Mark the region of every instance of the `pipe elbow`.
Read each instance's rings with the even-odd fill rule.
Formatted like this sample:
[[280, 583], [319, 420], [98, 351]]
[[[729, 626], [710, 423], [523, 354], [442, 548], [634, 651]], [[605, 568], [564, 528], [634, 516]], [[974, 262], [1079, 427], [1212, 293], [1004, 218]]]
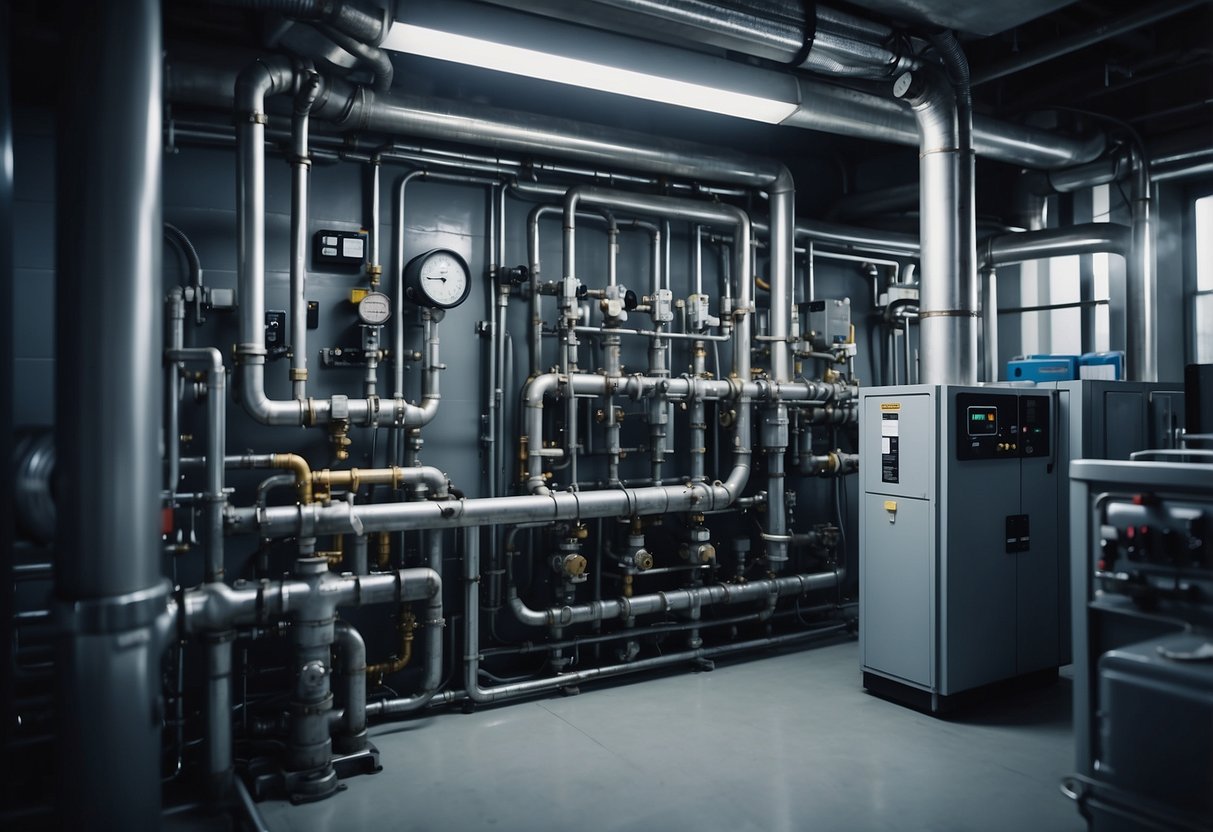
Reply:
[[532, 378], [525, 386], [523, 395], [525, 406], [529, 408], [542, 408], [546, 395], [556, 390], [560, 382], [560, 375], [553, 373], [547, 373]]
[[304, 504], [310, 504], [313, 499], [313, 473], [307, 460], [299, 455], [291, 453], [285, 454], [273, 454], [272, 459], [272, 467], [290, 471], [294, 476], [299, 501]]
[[553, 626], [557, 623], [553, 616], [550, 620], [547, 612], [534, 610], [528, 607], [518, 595], [516, 590], [511, 586], [508, 602], [511, 610], [519, 622], [527, 626], [538, 627]]
[[239, 73], [235, 83], [235, 98], [237, 110], [253, 115], [262, 113], [262, 108], [266, 96], [288, 91], [293, 83], [293, 70], [290, 59], [275, 55], [259, 58]]
[[795, 192], [794, 178], [789, 168], [785, 165], [781, 163], [776, 166], [776, 172], [773, 181], [767, 190], [770, 195], [774, 195], [780, 193]]

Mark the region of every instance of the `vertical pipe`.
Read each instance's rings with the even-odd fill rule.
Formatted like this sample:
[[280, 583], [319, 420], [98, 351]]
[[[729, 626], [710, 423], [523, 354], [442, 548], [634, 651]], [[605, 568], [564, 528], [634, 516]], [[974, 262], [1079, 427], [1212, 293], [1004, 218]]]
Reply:
[[769, 333], [771, 337], [771, 369], [775, 382], [787, 382], [791, 380], [791, 348], [788, 340], [792, 302], [791, 292], [794, 254], [795, 195], [790, 176], [786, 176], [770, 190], [770, 282]]
[[984, 300], [982, 304], [983, 318], [983, 334], [985, 369], [985, 382], [997, 382], [999, 375], [999, 364], [997, 270], [992, 264], [983, 269], [983, 292]]
[[1152, 198], [1148, 159], [1144, 156], [1144, 151], [1135, 144], [1132, 150], [1133, 173], [1132, 192], [1131, 248], [1126, 277], [1127, 290], [1126, 315], [1127, 379], [1140, 381], [1156, 381], [1158, 377], [1157, 355], [1156, 308], [1157, 282]]
[[976, 382], [976, 291], [975, 252], [970, 252], [973, 220], [971, 147], [963, 147], [963, 131], [959, 128], [955, 96], [943, 75], [928, 68], [898, 77], [893, 94], [910, 102], [918, 126], [920, 141], [920, 181], [921, 293], [919, 329], [924, 365], [920, 380], [928, 384], [972, 384]]
[[205, 649], [207, 672], [206, 702], [205, 707], [207, 738], [205, 746], [205, 791], [207, 800], [213, 805], [221, 806], [230, 794], [234, 778], [232, 739], [232, 693], [231, 688], [233, 631], [205, 635], [203, 641]]
[[[167, 421], [164, 440], [167, 459], [167, 466], [165, 488], [169, 502], [173, 501], [180, 479], [180, 399], [177, 389], [178, 367], [175, 361], [165, 361], [165, 382]], [[184, 347], [184, 323], [185, 309], [183, 292], [180, 287], [174, 287], [169, 294], [167, 303], [170, 322], [167, 347], [169, 350], [180, 349]]]
[[159, 0], [117, 0], [79, 6], [68, 18], [65, 78], [90, 78], [90, 83], [64, 83], [58, 138], [56, 345], [57, 456], [60, 468], [55, 589], [64, 625], [58, 640], [60, 822], [64, 826], [140, 829], [160, 826], [160, 727], [157, 709], [159, 654], [154, 622], [166, 609], [159, 557], [161, 461], [159, 443], [162, 398], [161, 211], [161, 17]]
[[499, 391], [499, 350], [497, 328], [497, 307], [496, 278], [500, 264], [499, 259], [497, 226], [500, 221], [497, 210], [497, 196], [502, 187], [494, 183], [487, 196], [488, 202], [488, 273], [484, 288], [487, 317], [483, 324], [488, 342], [487, 372], [484, 379], [485, 403], [485, 414], [483, 418], [481, 442], [485, 462], [486, 490], [489, 497], [497, 496], [496, 431]]
[[292, 248], [290, 265], [291, 329], [291, 354], [290, 375], [294, 399], [306, 399], [307, 357], [306, 264], [308, 229], [308, 179], [311, 163], [309, 151], [309, 114], [319, 89], [320, 77], [313, 69], [303, 74], [299, 91], [295, 98], [292, 125], [292, 196], [291, 229]]
[[338, 620], [335, 625], [333, 649], [334, 653], [333, 670], [336, 681], [336, 692], [339, 698], [338, 704], [342, 709], [342, 716], [335, 728], [333, 740], [334, 751], [340, 754], [348, 754], [364, 750], [367, 746], [367, 667], [365, 642], [359, 631], [347, 622]]

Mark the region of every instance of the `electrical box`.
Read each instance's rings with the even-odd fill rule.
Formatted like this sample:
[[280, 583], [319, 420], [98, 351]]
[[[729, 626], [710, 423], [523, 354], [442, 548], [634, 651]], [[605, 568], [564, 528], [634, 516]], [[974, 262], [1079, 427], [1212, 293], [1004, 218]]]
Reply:
[[933, 711], [944, 710], [954, 695], [1027, 674], [1054, 672], [1061, 663], [1061, 571], [1065, 568], [1059, 544], [1058, 497], [1065, 485], [1057, 470], [1055, 431], [1056, 392], [1036, 389], [915, 385], [868, 389], [860, 394], [860, 633], [864, 685], [872, 691]]
[[809, 339], [814, 350], [828, 351], [840, 344], [848, 342], [851, 336], [851, 310], [849, 297], [840, 299], [824, 299], [814, 300], [807, 303]]
[[352, 267], [360, 267], [366, 259], [366, 233], [361, 231], [321, 230], [314, 233], [313, 258], [314, 264], [321, 265]]

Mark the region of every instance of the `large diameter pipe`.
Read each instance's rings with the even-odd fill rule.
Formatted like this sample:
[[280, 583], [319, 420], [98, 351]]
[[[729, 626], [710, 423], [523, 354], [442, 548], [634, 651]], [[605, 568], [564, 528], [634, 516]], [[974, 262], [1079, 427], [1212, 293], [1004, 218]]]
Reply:
[[1088, 223], [1061, 228], [1003, 234], [988, 238], [980, 244], [981, 266], [1001, 266], [1048, 258], [1082, 254], [1110, 253], [1125, 257], [1129, 255], [1131, 240], [1130, 228], [1116, 223]]
[[58, 751], [59, 823], [66, 828], [157, 829], [161, 823], [159, 677], [160, 642], [152, 625], [166, 609], [166, 589], [161, 578], [160, 524], [162, 371], [161, 200], [161, 4], [156, 0], [119, 0], [79, 6], [66, 20], [65, 77], [89, 79], [89, 83], [63, 84], [57, 146], [56, 397], [58, 401], [55, 450], [60, 472], [54, 594], [63, 606], [56, 664], [59, 677]]
[[899, 77], [893, 92], [910, 104], [920, 133], [920, 193], [921, 282], [919, 312], [922, 363], [921, 381], [928, 384], [975, 384], [977, 380], [977, 298], [975, 253], [966, 250], [973, 243], [964, 230], [973, 224], [973, 202], [962, 197], [962, 190], [972, 181], [961, 174], [968, 155], [963, 147], [953, 91], [942, 74], [928, 69]]

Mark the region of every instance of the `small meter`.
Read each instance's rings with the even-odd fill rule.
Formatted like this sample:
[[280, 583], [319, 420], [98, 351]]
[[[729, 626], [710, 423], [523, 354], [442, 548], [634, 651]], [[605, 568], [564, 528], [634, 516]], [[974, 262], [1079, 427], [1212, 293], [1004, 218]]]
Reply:
[[454, 308], [466, 300], [471, 286], [469, 269], [463, 258], [455, 252], [447, 249], [435, 249], [414, 258], [405, 266], [403, 274], [406, 296], [415, 303], [445, 309]]
[[387, 295], [377, 292], [371, 292], [364, 296], [357, 306], [358, 313], [360, 320], [364, 325], [377, 326], [383, 325], [390, 318], [391, 310], [391, 302]]

